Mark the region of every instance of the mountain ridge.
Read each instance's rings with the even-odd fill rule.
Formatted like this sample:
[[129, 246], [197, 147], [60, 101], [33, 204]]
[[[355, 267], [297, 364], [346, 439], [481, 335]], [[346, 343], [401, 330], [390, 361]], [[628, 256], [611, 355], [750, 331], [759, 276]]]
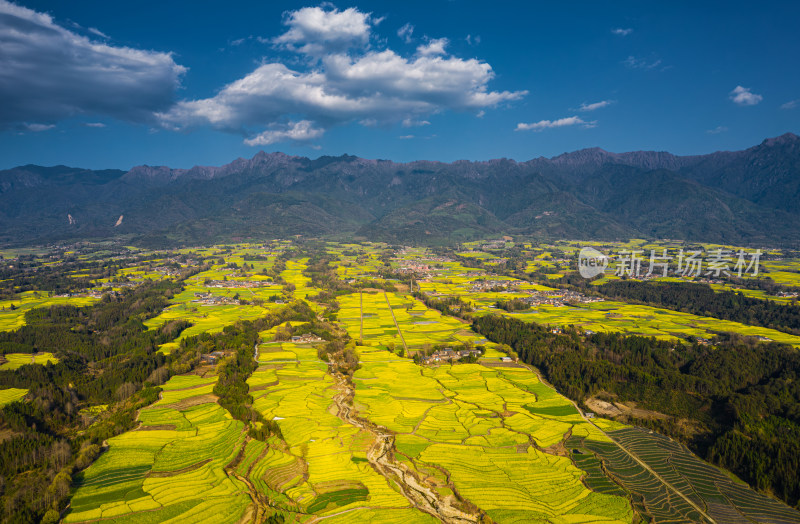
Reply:
[[[40, 242], [69, 238], [126, 236], [143, 239], [154, 237], [190, 242], [209, 241], [240, 235], [275, 237], [272, 233], [318, 235], [359, 235], [367, 238], [426, 242], [476, 238], [503, 232], [527, 235], [666, 235], [678, 239], [749, 243], [797, 243], [799, 234], [794, 226], [800, 218], [800, 137], [788, 132], [741, 151], [720, 151], [704, 155], [679, 156], [663, 151], [608, 152], [600, 148], [589, 148], [548, 158], [539, 157], [523, 162], [502, 158], [480, 161], [459, 160], [451, 163], [423, 160], [402, 163], [347, 155], [312, 158], [259, 151], [251, 159], [239, 158], [221, 166], [197, 166], [187, 169], [142, 165], [127, 170], [91, 170], [61, 166], [45, 167], [30, 165], [0, 171], [0, 242], [6, 244]], [[192, 231], [185, 239], [175, 231]], [[125, 222], [114, 228], [120, 214]], [[203, 238], [203, 223], [210, 236]]]

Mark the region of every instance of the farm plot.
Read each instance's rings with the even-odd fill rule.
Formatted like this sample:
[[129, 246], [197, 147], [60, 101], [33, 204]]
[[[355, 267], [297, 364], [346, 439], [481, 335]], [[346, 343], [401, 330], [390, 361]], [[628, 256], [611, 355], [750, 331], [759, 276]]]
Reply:
[[265, 315], [269, 308], [266, 304], [264, 306], [251, 304], [245, 305], [234, 304], [218, 305], [203, 305], [191, 302], [191, 298], [183, 296], [187, 293], [185, 292], [177, 296], [176, 300], [184, 301], [168, 307], [157, 316], [148, 320], [143, 324], [151, 329], [155, 329], [172, 320], [185, 320], [194, 324], [185, 330], [181, 334], [175, 341], [164, 344], [160, 349], [167, 354], [184, 338], [204, 333], [218, 333], [226, 326], [231, 325], [240, 320], [254, 320]]
[[372, 343], [402, 347], [402, 341], [395, 326], [391, 313], [387, 306], [383, 293], [365, 293], [360, 297], [358, 293], [339, 297], [340, 309], [338, 316], [339, 321], [353, 338], [359, 339], [361, 335], [361, 300], [363, 300], [363, 331], [364, 341], [368, 340]]
[[689, 335], [706, 338], [712, 338], [716, 332], [731, 332], [749, 336], [759, 336], [800, 347], [800, 337], [775, 330], [707, 317], [647, 306], [608, 301], [595, 303], [583, 304], [579, 307], [566, 306], [562, 307], [543, 305], [533, 312], [510, 314], [499, 309], [496, 312], [526, 321], [558, 326], [576, 325], [597, 331], [620, 332], [660, 338], [684, 338]]
[[[339, 320], [348, 331], [353, 338], [359, 339], [361, 335], [361, 299], [363, 302], [363, 340], [365, 344], [399, 348], [405, 343], [411, 351], [421, 350], [427, 346], [437, 344], [457, 344], [467, 341], [477, 342], [484, 340], [469, 330], [467, 325], [454, 318], [443, 315], [439, 312], [428, 308], [422, 303], [412, 298], [406, 298], [394, 293], [363, 293], [361, 298], [356, 294], [342, 296], [338, 298], [340, 305]], [[401, 338], [395, 325], [395, 318], [402, 334]]]
[[478, 364], [447, 365], [436, 368], [424, 368], [381, 349], [360, 346], [361, 367], [354, 376], [355, 390], [354, 405], [361, 416], [396, 433], [395, 442], [398, 457], [417, 470], [439, 478], [443, 467], [450, 476], [440, 478], [440, 489], [453, 489], [485, 511], [497, 523], [548, 520], [555, 522], [630, 522], [633, 517], [631, 506], [619, 492], [591, 491], [581, 480], [586, 474], [568, 459], [561, 443], [570, 434], [590, 435], [601, 441], [604, 437], [602, 433], [582, 419], [571, 403], [540, 382], [535, 374], [524, 368], [491, 369]]
[[[639, 428], [625, 427], [616, 424], [607, 428], [607, 434], [649, 467], [652, 471], [643, 467], [613, 443], [595, 441], [591, 438], [573, 436], [567, 443], [572, 452], [572, 459], [590, 473], [587, 482], [599, 491], [615, 489], [607, 480], [603, 480], [598, 470], [602, 467], [617, 482], [633, 495], [632, 501], [640, 514], [657, 522], [709, 522], [692, 504], [717, 522], [754, 522], [787, 523], [800, 521], [800, 513], [777, 501], [755, 492], [745, 485], [737, 483], [718, 469], [702, 461], [681, 445], [668, 438]], [[679, 490], [686, 500], [674, 491]], [[671, 485], [666, 486], [662, 479]]]
[[314, 347], [284, 343], [262, 345], [259, 349], [259, 367], [248, 380], [254, 400], [254, 407], [268, 419], [277, 421], [283, 435], [284, 445], [273, 445], [251, 461], [249, 477], [283, 511], [331, 516], [346, 512], [349, 521], [396, 522], [431, 522], [430, 516], [411, 508], [409, 502], [389, 485], [385, 478], [374, 471], [366, 460], [366, 452], [372, 441], [371, 434], [343, 422], [336, 416], [333, 397], [336, 393], [333, 379], [326, 371], [328, 366], [318, 359]]
[[176, 347], [181, 339], [207, 332], [215, 333], [239, 320], [253, 320], [262, 316], [268, 312], [273, 303], [269, 299], [282, 293], [282, 286], [270, 285], [271, 278], [250, 272], [228, 268], [226, 264], [233, 262], [244, 265], [244, 257], [237, 255], [228, 255], [225, 259], [225, 264], [218, 264], [211, 269], [197, 274], [187, 280], [184, 290], [171, 300], [172, 304], [155, 317], [144, 322], [147, 327], [153, 329], [160, 327], [163, 323], [174, 320], [185, 320], [191, 322], [192, 326], [183, 331], [176, 340], [162, 345], [161, 351], [167, 353]]
[[304, 298], [316, 295], [319, 291], [315, 288], [310, 286], [311, 279], [301, 272], [306, 269], [308, 259], [302, 259], [298, 261], [287, 261], [286, 269], [280, 274], [286, 282], [295, 286], [294, 295], [299, 298]]
[[5, 370], [14, 370], [24, 365], [35, 364], [44, 365], [48, 363], [56, 364], [59, 360], [52, 353], [46, 352], [42, 352], [40, 353], [31, 354], [25, 353], [11, 353], [3, 355], [0, 359], [0, 369]]
[[9, 388], [5, 389], [0, 389], [0, 407], [22, 399], [26, 395], [28, 391], [27, 389], [15, 388]]
[[48, 307], [62, 305], [70, 305], [78, 307], [86, 306], [96, 303], [98, 299], [90, 297], [47, 297], [45, 293], [31, 291], [19, 294], [15, 299], [0, 301], [0, 331], [13, 331], [25, 325], [25, 313], [30, 310], [35, 308]]
[[246, 484], [225, 474], [224, 467], [235, 458], [244, 440], [243, 424], [231, 418], [227, 411], [216, 404], [213, 396], [200, 392], [213, 384], [203, 385], [203, 379], [185, 376], [172, 378], [165, 386], [165, 394], [183, 392], [177, 402], [160, 402], [141, 411], [139, 416], [140, 428], [107, 440], [109, 449], [76, 480], [77, 487], [65, 522], [107, 520], [115, 522], [238, 522], [250, 503]]

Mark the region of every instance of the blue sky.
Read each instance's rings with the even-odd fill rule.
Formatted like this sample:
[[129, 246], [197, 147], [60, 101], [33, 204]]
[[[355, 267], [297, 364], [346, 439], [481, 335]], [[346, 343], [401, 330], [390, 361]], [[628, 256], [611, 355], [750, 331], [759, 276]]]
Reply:
[[800, 2], [647, 2], [471, 2], [459, 1], [326, 3], [173, 1], [127, 3], [85, 0], [66, 2], [0, 0], [0, 169], [28, 163], [126, 169], [138, 164], [173, 166], [218, 165], [265, 150], [312, 157], [345, 154], [400, 161], [511, 158], [521, 161], [595, 146], [618, 152], [645, 149], [690, 154], [745, 148], [786, 132], [800, 133]]

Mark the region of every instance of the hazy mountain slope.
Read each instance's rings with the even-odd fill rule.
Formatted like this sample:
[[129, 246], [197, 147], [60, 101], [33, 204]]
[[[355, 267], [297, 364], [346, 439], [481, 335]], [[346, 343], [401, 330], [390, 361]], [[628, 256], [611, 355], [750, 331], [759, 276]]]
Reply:
[[25, 243], [84, 237], [102, 238], [121, 234], [167, 241], [204, 242], [236, 236], [267, 237], [296, 234], [311, 235], [358, 234], [370, 238], [410, 242], [473, 238], [505, 232], [552, 236], [611, 238], [649, 236], [743, 243], [797, 243], [800, 217], [800, 138], [788, 133], [743, 151], [683, 157], [661, 152], [612, 153], [596, 148], [522, 162], [506, 159], [477, 162], [459, 161], [451, 163], [424, 161], [401, 163], [350, 156], [310, 158], [260, 152], [250, 159], [240, 158], [220, 167], [197, 166], [187, 170], [156, 166], [138, 166], [126, 172], [115, 170], [94, 171], [77, 168], [26, 166], [0, 171], [0, 243]]

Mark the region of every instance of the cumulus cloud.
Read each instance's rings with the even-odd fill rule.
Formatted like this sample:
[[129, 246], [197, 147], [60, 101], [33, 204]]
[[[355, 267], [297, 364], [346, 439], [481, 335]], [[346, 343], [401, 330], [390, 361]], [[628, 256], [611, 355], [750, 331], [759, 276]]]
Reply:
[[800, 99], [795, 99], [797, 100], [792, 100], [781, 105], [780, 108], [786, 110], [793, 109], [799, 106], [800, 106]]
[[131, 121], [145, 121], [152, 118], [153, 111], [165, 110], [172, 104], [174, 94], [185, 68], [175, 63], [170, 54], [108, 45], [75, 33], [55, 23], [50, 16], [0, 0], [0, 122], [0, 128], [9, 128], [24, 122], [40, 122], [51, 123], [78, 114], [98, 114]]
[[706, 131], [707, 134], [718, 134], [723, 133], [728, 131], [728, 128], [724, 126], [717, 126], [716, 128], [712, 129]]
[[596, 121], [587, 122], [577, 116], [573, 116], [550, 121], [552, 120], [543, 120], [533, 123], [518, 123], [515, 131], [526, 131], [524, 130], [541, 131], [547, 129], [579, 125], [585, 128], [596, 127]]
[[403, 127], [416, 127], [421, 126], [430, 125], [430, 122], [426, 120], [414, 120], [410, 118], [406, 118], [401, 123]]
[[258, 132], [254, 128], [267, 129], [262, 140], [260, 135], [245, 141], [251, 145], [263, 145], [266, 141], [298, 139], [293, 135], [272, 127], [308, 121], [308, 129], [325, 130], [334, 125], [355, 122], [370, 126], [409, 123], [424, 125], [426, 116], [446, 111], [477, 111], [522, 98], [528, 91], [490, 91], [488, 85], [495, 75], [490, 65], [477, 59], [461, 59], [446, 52], [447, 39], [430, 40], [423, 51], [411, 56], [403, 56], [390, 49], [374, 49], [367, 45], [370, 39], [370, 15], [353, 9], [343, 11], [306, 8], [285, 15], [284, 22], [290, 29], [272, 42], [309, 58], [301, 68], [275, 61], [263, 63], [248, 75], [225, 86], [212, 98], [180, 101], [168, 111], [159, 112], [158, 117], [165, 128], [182, 129], [203, 125], [248, 136]]
[[307, 7], [298, 10], [285, 13], [284, 24], [289, 27], [287, 32], [275, 38], [273, 42], [290, 50], [313, 56], [332, 51], [344, 51], [353, 47], [365, 46], [369, 41], [371, 23], [376, 22], [371, 20], [371, 14], [361, 12], [354, 8], [350, 8], [340, 11], [336, 9], [326, 10], [321, 7]]
[[411, 43], [414, 29], [414, 26], [409, 23], [407, 23], [397, 30], [397, 34], [406, 44]]
[[582, 112], [589, 112], [606, 107], [612, 104], [614, 102], [611, 100], [604, 100], [602, 101], [588, 104], [586, 103], [582, 103], [578, 110]]
[[438, 39], [432, 39], [426, 44], [417, 47], [417, 54], [421, 56], [433, 56], [446, 54], [445, 47], [449, 44], [449, 40], [446, 38], [442, 38]]
[[630, 28], [616, 28], [611, 30], [612, 34], [614, 34], [620, 36], [626, 36], [632, 33], [634, 29]]
[[741, 86], [736, 86], [729, 95], [729, 98], [738, 105], [745, 106], [750, 106], [758, 104], [764, 98], [760, 95], [752, 93], [750, 88], [746, 88]]
[[320, 128], [314, 127], [313, 123], [307, 120], [303, 120], [296, 122], [291, 122], [282, 126], [274, 126], [275, 128], [267, 130], [250, 139], [244, 141], [246, 145], [255, 146], [262, 146], [284, 141], [288, 140], [299, 141], [305, 141], [320, 137], [324, 134], [324, 130]]

